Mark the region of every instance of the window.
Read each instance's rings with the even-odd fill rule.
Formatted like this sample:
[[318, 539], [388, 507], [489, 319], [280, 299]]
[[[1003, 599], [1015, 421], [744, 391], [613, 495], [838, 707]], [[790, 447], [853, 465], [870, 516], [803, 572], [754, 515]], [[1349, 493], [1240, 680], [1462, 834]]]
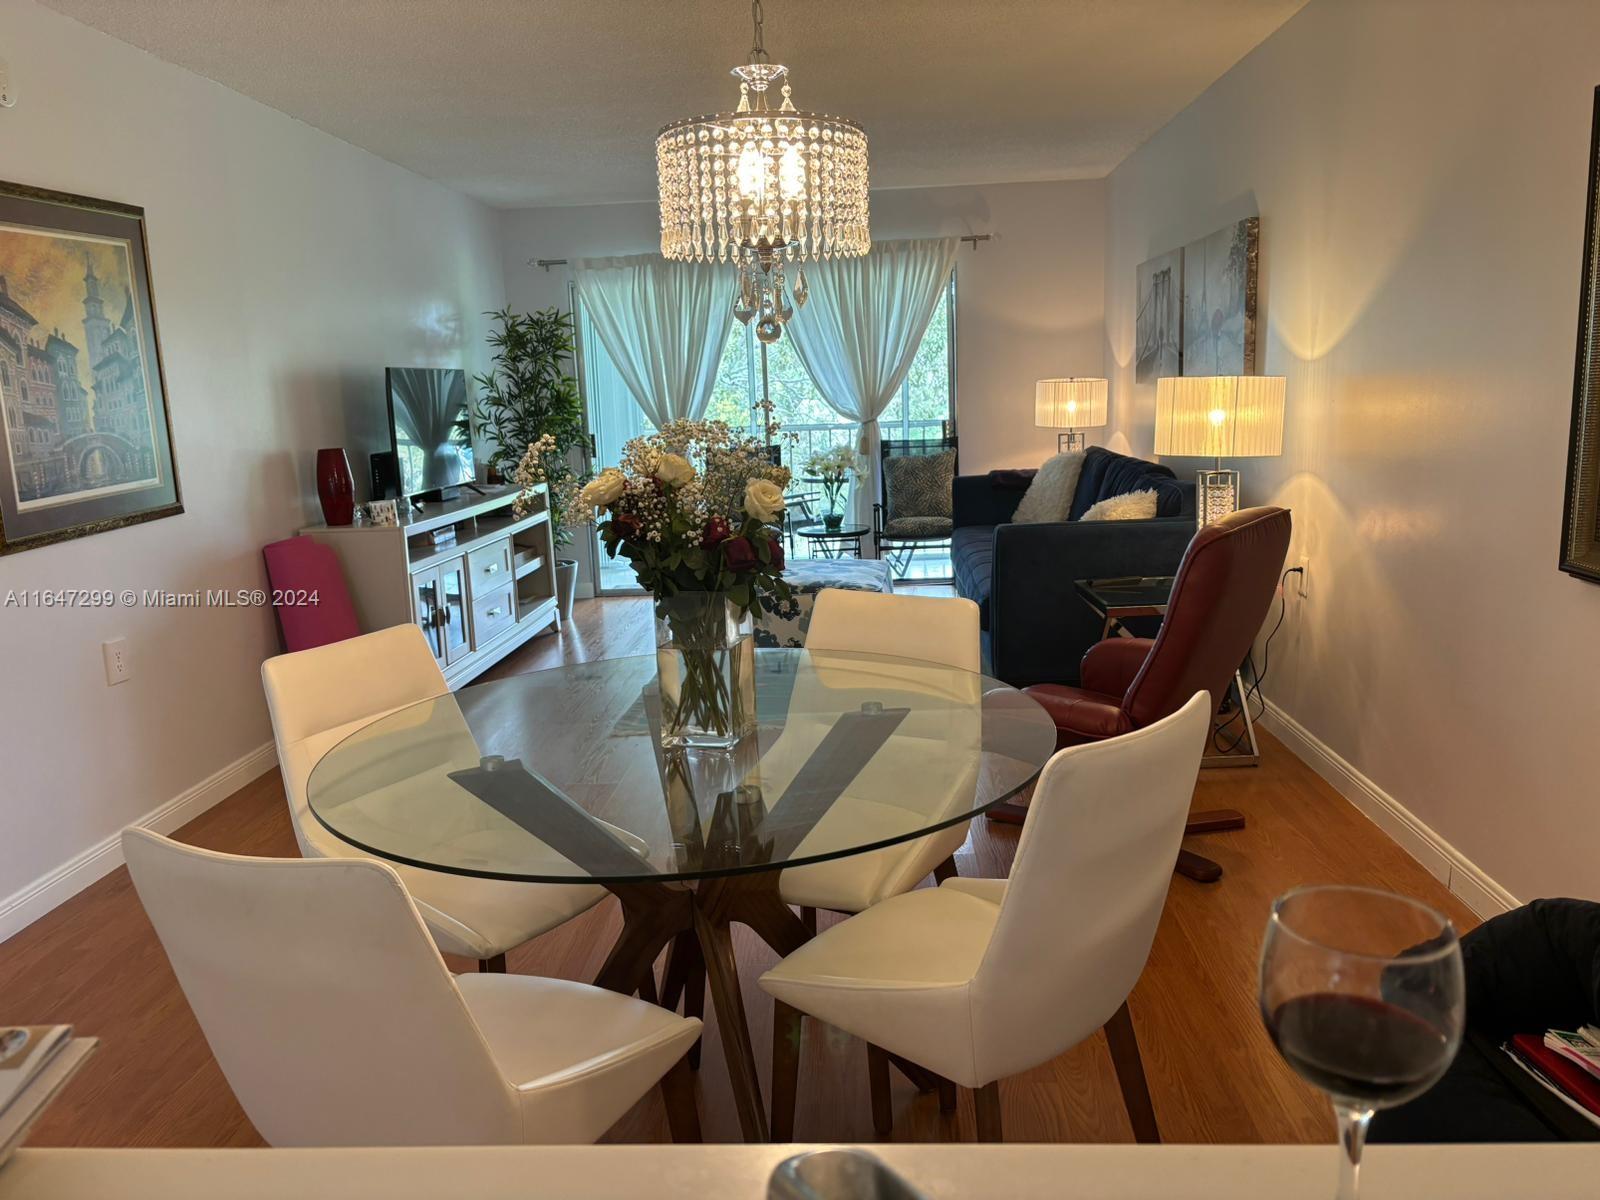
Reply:
[[[954, 277], [936, 307], [905, 383], [880, 418], [881, 436], [887, 439], [936, 438], [954, 415]], [[821, 400], [787, 336], [768, 349], [768, 376], [776, 418], [795, 441], [784, 446], [784, 461], [801, 477], [804, 462], [814, 451], [853, 441], [856, 427]], [[570, 302], [576, 314], [580, 386], [585, 397], [596, 466], [616, 464], [627, 440], [648, 430], [650, 425], [600, 344], [591, 322], [573, 291]], [[705, 416], [759, 436], [761, 429], [757, 406], [762, 395], [761, 358], [753, 329], [737, 322], [730, 314], [728, 335]], [[636, 590], [631, 569], [596, 552], [595, 577], [601, 593]], [[920, 577], [941, 578], [949, 576], [948, 556], [924, 555], [912, 573]], [[797, 478], [790, 495], [816, 491]]]
[[[910, 371], [899, 392], [879, 419], [882, 438], [905, 440], [940, 436], [943, 423], [954, 418], [954, 277], [935, 308]], [[815, 450], [850, 441], [856, 427], [825, 403], [812, 384], [787, 336], [768, 349], [768, 375], [774, 414], [784, 432], [800, 439], [785, 460], [799, 465]], [[706, 416], [760, 434], [760, 420], [756, 407], [762, 395], [760, 352], [753, 329], [733, 319]]]

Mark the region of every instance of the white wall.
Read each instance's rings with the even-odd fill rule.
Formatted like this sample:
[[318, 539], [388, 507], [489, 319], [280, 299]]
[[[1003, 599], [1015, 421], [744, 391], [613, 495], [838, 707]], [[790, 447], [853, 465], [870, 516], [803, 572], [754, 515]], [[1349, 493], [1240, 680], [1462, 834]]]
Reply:
[[[994, 240], [961, 248], [957, 258], [957, 398], [963, 471], [976, 472], [1003, 466], [1035, 466], [1056, 447], [1056, 434], [1033, 427], [1033, 392], [1036, 379], [1066, 374], [1099, 375], [1104, 370], [1103, 345], [1105, 182], [1075, 181], [879, 191], [872, 195], [872, 232], [875, 240], [991, 232]], [[519, 309], [568, 304], [566, 270], [528, 266], [529, 260], [652, 252], [660, 248], [657, 205], [643, 204], [518, 210], [501, 214], [506, 283], [510, 303]]]
[[1106, 309], [1114, 427], [1136, 453], [1152, 449], [1153, 388], [1133, 385], [1135, 267], [1144, 259], [1259, 211], [1263, 371], [1289, 377], [1285, 456], [1245, 462], [1247, 500], [1290, 505], [1297, 525], [1291, 557], [1310, 554], [1311, 597], [1295, 603], [1274, 647], [1268, 693], [1291, 716], [1515, 895], [1600, 895], [1594, 848], [1600, 833], [1593, 732], [1600, 705], [1600, 590], [1556, 571], [1570, 408], [1593, 88], [1599, 83], [1600, 7], [1589, 0], [1314, 0], [1115, 171], [1110, 180]]
[[[346, 444], [359, 481], [370, 441], [383, 441], [382, 367], [391, 364], [484, 366], [482, 312], [504, 302], [495, 217], [484, 206], [25, 0], [0, 0], [0, 39], [19, 101], [0, 113], [0, 177], [144, 206], [175, 444], [186, 512], [181, 516], [0, 559], [0, 591], [78, 587], [191, 589], [262, 586], [261, 545], [320, 518], [311, 471], [316, 447]], [[262, 746], [271, 737], [257, 667], [277, 646], [268, 610], [0, 610], [0, 937], [63, 896], [64, 887], [32, 895], [40, 878]], [[99, 643], [118, 634], [129, 639], [134, 678], [113, 689], [104, 684]], [[73, 876], [80, 885], [116, 859], [103, 855]]]

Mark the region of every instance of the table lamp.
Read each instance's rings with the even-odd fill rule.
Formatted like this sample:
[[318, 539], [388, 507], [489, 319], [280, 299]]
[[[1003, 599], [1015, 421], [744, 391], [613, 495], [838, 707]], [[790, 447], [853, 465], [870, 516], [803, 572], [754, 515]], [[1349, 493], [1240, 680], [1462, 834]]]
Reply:
[[1205, 376], [1197, 377], [1163, 377], [1157, 383], [1155, 449], [1157, 456], [1215, 457], [1216, 468], [1197, 472], [1197, 523], [1203, 527], [1238, 509], [1241, 473], [1221, 467], [1223, 458], [1278, 456], [1282, 451], [1286, 382], [1285, 377], [1255, 376]]
[[1079, 429], [1103, 427], [1107, 422], [1108, 381], [1104, 378], [1070, 377], [1036, 381], [1035, 426], [1041, 428], [1067, 429], [1066, 433], [1058, 434], [1058, 452], [1080, 450], [1085, 447], [1085, 436]]

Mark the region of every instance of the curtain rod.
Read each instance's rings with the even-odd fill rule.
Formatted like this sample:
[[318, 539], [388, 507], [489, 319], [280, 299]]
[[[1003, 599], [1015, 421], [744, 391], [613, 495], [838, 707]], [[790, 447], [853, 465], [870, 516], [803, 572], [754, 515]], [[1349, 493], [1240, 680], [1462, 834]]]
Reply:
[[[541, 267], [548, 272], [551, 267], [558, 265], [568, 265], [569, 259], [541, 259], [528, 259], [525, 265]], [[971, 243], [976, 250], [977, 243], [991, 240], [994, 235], [988, 233], [975, 235], [961, 235], [958, 240], [964, 243]]]

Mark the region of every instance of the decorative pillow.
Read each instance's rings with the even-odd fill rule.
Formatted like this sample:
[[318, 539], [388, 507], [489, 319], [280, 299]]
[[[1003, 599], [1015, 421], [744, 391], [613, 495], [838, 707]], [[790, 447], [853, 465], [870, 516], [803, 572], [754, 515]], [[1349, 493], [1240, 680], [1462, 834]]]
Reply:
[[1056, 454], [1046, 461], [1032, 479], [1012, 518], [1013, 523], [1058, 523], [1067, 521], [1072, 501], [1083, 465], [1085, 456], [1083, 450]]
[[889, 520], [912, 517], [932, 517], [953, 518], [952, 494], [955, 469], [955, 455], [953, 450], [931, 455], [893, 455], [884, 460], [886, 503], [886, 515]]
[[1111, 521], [1151, 519], [1157, 515], [1158, 497], [1155, 490], [1142, 490], [1108, 498], [1100, 501], [1087, 510], [1079, 520], [1085, 521]]

